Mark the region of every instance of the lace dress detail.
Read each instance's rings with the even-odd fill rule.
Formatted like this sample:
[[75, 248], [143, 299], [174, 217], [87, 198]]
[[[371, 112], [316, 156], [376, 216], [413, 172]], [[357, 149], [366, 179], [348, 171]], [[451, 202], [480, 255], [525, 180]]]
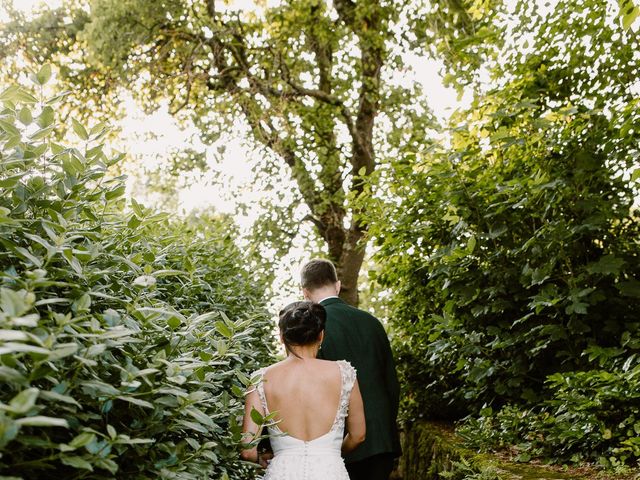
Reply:
[[[333, 424], [327, 433], [310, 441], [304, 441], [285, 434], [279, 429], [277, 425], [268, 427], [272, 447], [274, 452], [274, 456], [261, 480], [350, 480], [341, 455], [341, 448], [344, 434], [345, 420], [347, 416], [350, 395], [356, 379], [356, 370], [346, 361], [338, 361], [341, 375], [341, 391], [339, 404]], [[256, 388], [260, 400], [266, 414], [269, 414], [262, 377]], [[265, 369], [261, 369], [253, 375], [263, 377]]]

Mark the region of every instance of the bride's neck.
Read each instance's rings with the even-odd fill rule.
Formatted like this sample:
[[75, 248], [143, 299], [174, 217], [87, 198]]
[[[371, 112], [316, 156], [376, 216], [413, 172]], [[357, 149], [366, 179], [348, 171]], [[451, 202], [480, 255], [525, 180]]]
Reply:
[[315, 359], [317, 355], [318, 351], [318, 345], [309, 345], [307, 346], [300, 346], [290, 347], [288, 354], [288, 359], [296, 360]]

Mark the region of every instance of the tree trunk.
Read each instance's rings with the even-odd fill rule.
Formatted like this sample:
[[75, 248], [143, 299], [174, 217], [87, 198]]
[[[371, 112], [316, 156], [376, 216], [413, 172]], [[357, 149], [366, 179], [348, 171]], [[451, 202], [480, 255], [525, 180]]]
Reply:
[[341, 257], [338, 262], [337, 266], [338, 276], [341, 281], [342, 286], [339, 296], [346, 302], [353, 306], [357, 307], [359, 303], [358, 278], [365, 254], [365, 245], [359, 243], [364, 236], [362, 231], [352, 228], [347, 235], [347, 240], [344, 245]]

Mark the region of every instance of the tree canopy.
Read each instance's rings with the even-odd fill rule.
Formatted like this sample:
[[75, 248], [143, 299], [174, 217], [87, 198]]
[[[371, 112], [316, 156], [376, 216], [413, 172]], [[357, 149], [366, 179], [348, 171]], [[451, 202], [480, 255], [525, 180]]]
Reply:
[[[432, 54], [459, 68], [461, 81], [471, 75], [492, 37], [492, 19], [501, 3], [492, 1], [393, 2], [382, 0], [355, 3], [351, 0], [283, 2], [249, 11], [234, 10], [222, 2], [209, 1], [100, 0], [66, 0], [60, 9], [43, 11], [31, 21], [15, 12], [2, 45], [7, 59], [18, 56], [28, 63], [52, 62], [59, 67], [62, 81], [78, 95], [68, 106], [71, 111], [100, 116], [117, 111], [119, 92], [127, 88], [145, 108], [151, 111], [167, 100], [175, 116], [192, 119], [208, 142], [212, 142], [240, 116], [247, 123], [256, 142], [264, 147], [267, 154], [260, 168], [265, 176], [275, 175], [284, 163], [296, 185], [295, 202], [307, 205], [305, 219], [281, 218], [279, 229], [290, 234], [296, 222], [312, 221], [343, 281], [343, 297], [357, 304], [357, 280], [365, 252], [363, 239], [366, 229], [352, 200], [362, 192], [362, 178], [371, 175], [380, 159], [396, 159], [425, 148], [435, 124], [417, 84], [405, 85], [399, 79], [406, 66], [403, 53]], [[271, 185], [278, 189], [278, 178], [269, 178]], [[282, 242], [286, 235], [273, 238], [274, 243]]]

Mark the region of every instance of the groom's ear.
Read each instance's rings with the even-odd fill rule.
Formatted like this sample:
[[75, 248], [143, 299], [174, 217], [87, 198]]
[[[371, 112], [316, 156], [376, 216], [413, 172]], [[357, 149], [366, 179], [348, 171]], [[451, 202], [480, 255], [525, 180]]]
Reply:
[[341, 287], [341, 282], [339, 279], [336, 283], [336, 289], [338, 294], [340, 293]]
[[310, 291], [308, 289], [304, 288], [302, 288], [302, 293], [305, 300], [309, 300], [310, 298]]

